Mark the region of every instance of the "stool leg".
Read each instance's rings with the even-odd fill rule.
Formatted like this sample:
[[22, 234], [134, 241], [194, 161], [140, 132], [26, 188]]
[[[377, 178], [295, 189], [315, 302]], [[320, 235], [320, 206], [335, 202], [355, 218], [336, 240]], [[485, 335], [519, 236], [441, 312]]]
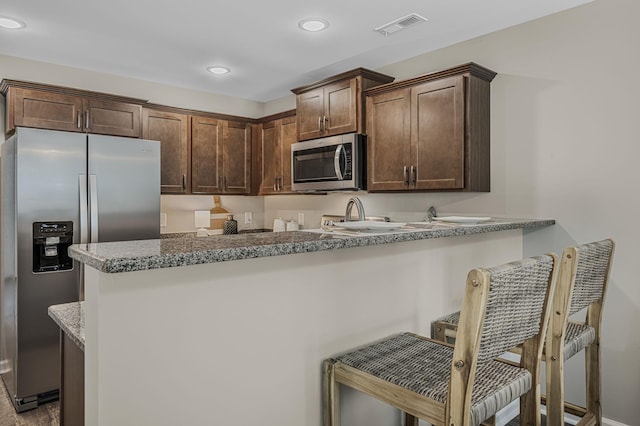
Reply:
[[418, 419], [418, 418], [410, 414], [406, 413], [404, 413], [404, 425], [407, 426], [419, 426]]
[[324, 371], [323, 378], [323, 426], [340, 426], [340, 404], [339, 383], [335, 382], [334, 371], [334, 361], [330, 360], [325, 360], [323, 364]]
[[601, 395], [600, 358], [599, 341], [597, 336], [596, 340], [589, 346], [585, 350], [586, 387], [586, 405], [587, 413], [593, 414], [596, 420], [596, 424], [600, 426], [602, 422]]
[[496, 424], [496, 420], [495, 416], [492, 416], [492, 417], [484, 421], [481, 425], [484, 426], [495, 426]]
[[532, 378], [532, 388], [526, 393], [520, 397], [520, 425], [525, 426], [541, 426], [540, 401], [540, 361], [536, 352], [537, 342], [535, 339], [529, 339], [523, 343], [520, 365], [530, 371]]
[[560, 426], [564, 425], [564, 360], [562, 355], [553, 356], [548, 354], [546, 358], [546, 367], [547, 377], [546, 381], [547, 385], [546, 392], [546, 408], [547, 406], [546, 423], [549, 426]]

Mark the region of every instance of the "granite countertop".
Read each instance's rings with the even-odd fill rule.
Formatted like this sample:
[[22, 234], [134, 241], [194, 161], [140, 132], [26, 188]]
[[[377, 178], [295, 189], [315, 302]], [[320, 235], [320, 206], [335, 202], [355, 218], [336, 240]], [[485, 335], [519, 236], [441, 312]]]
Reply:
[[507, 230], [542, 227], [556, 224], [554, 219], [519, 219], [495, 218], [490, 221], [477, 224], [449, 224], [431, 229], [414, 229], [383, 233], [350, 235], [331, 233], [300, 231], [251, 233], [231, 235], [221, 235], [193, 238], [164, 238], [152, 240], [82, 244], [73, 245], [68, 249], [71, 257], [102, 272], [115, 273], [203, 264], [270, 256], [275, 256], [383, 244], [485, 233]]
[[85, 339], [84, 319], [81, 313], [83, 302], [72, 302], [64, 304], [50, 306], [48, 309], [48, 314], [72, 341], [84, 352]]

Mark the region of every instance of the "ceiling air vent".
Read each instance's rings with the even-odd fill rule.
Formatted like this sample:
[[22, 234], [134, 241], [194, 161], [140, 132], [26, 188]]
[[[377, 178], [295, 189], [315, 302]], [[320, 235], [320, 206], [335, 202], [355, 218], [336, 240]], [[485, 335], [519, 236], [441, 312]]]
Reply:
[[378, 27], [373, 30], [383, 35], [388, 36], [402, 30], [421, 22], [427, 21], [427, 19], [415, 13], [411, 13], [411, 14], [404, 16], [393, 21]]

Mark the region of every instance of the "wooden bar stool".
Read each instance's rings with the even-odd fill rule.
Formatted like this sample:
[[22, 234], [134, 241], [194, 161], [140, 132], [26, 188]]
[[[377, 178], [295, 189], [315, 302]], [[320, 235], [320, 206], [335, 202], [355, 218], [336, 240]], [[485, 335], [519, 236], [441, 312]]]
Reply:
[[[411, 333], [395, 335], [353, 351], [324, 361], [324, 426], [340, 426], [339, 385], [345, 385], [365, 393], [404, 411], [406, 425], [417, 426], [419, 418], [436, 425], [459, 426], [477, 426], [514, 400], [520, 398], [522, 406], [534, 405], [531, 418], [526, 418], [527, 424], [540, 425], [539, 403], [539, 386], [534, 386], [533, 378], [538, 376], [545, 334], [550, 315], [551, 297], [555, 289], [557, 257], [552, 254], [522, 260], [487, 269], [474, 269], [468, 274], [455, 347]], [[520, 365], [516, 366], [494, 360], [508, 349], [521, 344], [523, 349]]]
[[[600, 344], [602, 309], [607, 288], [615, 243], [610, 239], [599, 241], [565, 249], [561, 259], [557, 289], [554, 297], [552, 315], [547, 335], [543, 359], [546, 363], [546, 387], [547, 425], [552, 426], [564, 425], [564, 412], [570, 413], [582, 418], [577, 425], [602, 425], [601, 400], [601, 385]], [[566, 403], [564, 395], [564, 361], [585, 350], [586, 366], [586, 407]], [[456, 312], [433, 321], [431, 325], [432, 338], [444, 342], [455, 341], [461, 313]], [[586, 319], [583, 323], [569, 320], [569, 316], [577, 313], [586, 308]]]

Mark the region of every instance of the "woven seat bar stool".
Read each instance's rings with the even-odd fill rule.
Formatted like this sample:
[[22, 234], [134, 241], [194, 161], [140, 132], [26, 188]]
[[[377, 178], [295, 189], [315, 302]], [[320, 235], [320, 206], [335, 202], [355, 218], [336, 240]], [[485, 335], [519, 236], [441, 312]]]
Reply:
[[[456, 342], [453, 346], [411, 333], [398, 334], [324, 361], [323, 400], [324, 426], [340, 426], [340, 386], [345, 385], [369, 395], [405, 412], [405, 426], [417, 426], [419, 418], [435, 425], [458, 426], [477, 426], [514, 400], [520, 398], [521, 406], [527, 407], [531, 404], [538, 408], [540, 403], [540, 388], [533, 385], [532, 378], [538, 376], [545, 333], [550, 316], [551, 299], [556, 285], [557, 256], [551, 254], [517, 261], [492, 268], [471, 270], [467, 278]], [[520, 344], [524, 347], [520, 365], [511, 365], [494, 359], [510, 348]], [[533, 415], [522, 424], [540, 425], [539, 409], [525, 410]]]
[[[546, 424], [550, 426], [564, 425], [564, 412], [581, 417], [578, 425], [601, 425], [602, 419], [600, 396], [601, 389], [600, 344], [602, 309], [608, 283], [615, 244], [611, 239], [607, 239], [565, 249], [561, 258], [557, 289], [554, 297], [552, 315], [543, 356], [546, 366], [546, 394], [544, 398], [547, 408]], [[586, 407], [565, 402], [564, 391], [564, 361], [585, 350]], [[432, 338], [445, 342], [455, 341], [460, 315], [458, 311], [431, 322]], [[586, 320], [582, 322], [569, 320], [569, 316], [577, 313], [586, 308]]]

